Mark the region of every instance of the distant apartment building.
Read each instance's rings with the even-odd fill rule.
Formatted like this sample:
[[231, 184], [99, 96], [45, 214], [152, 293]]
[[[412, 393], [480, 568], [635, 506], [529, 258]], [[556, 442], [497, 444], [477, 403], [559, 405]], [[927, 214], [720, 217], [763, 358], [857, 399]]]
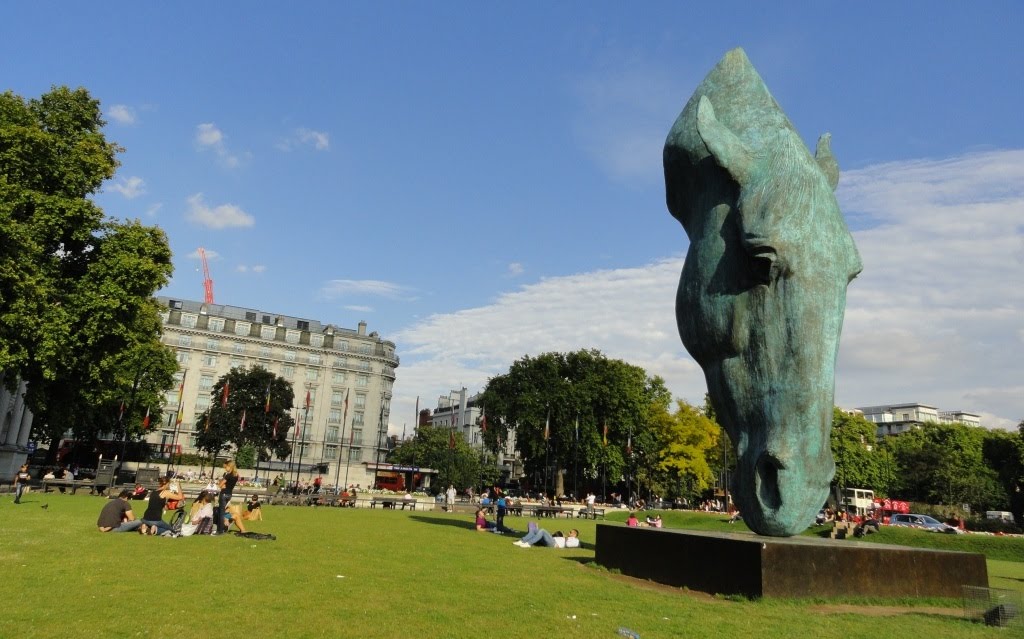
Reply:
[[[480, 403], [480, 393], [467, 397], [466, 388], [451, 391], [451, 392], [438, 398], [437, 406], [431, 415], [430, 422], [432, 426], [451, 428], [473, 448], [483, 451], [484, 447], [482, 424], [486, 409]], [[516, 444], [515, 429], [510, 429], [506, 438], [501, 444], [495, 463], [509, 479], [517, 479], [523, 467], [516, 455]]]
[[[257, 364], [294, 384], [293, 415], [297, 423], [305, 422], [300, 441], [293, 441], [293, 455], [285, 464], [297, 464], [301, 455], [304, 472], [313, 464], [327, 464], [324, 483], [344, 482], [347, 474], [349, 484], [371, 485], [377, 462], [382, 462], [388, 446], [387, 429], [395, 370], [399, 363], [394, 343], [381, 338], [376, 332], [366, 333], [367, 324], [361, 321], [355, 329], [346, 329], [312, 320], [247, 308], [157, 297], [162, 306], [162, 342], [175, 351], [179, 365], [176, 386], [167, 393], [162, 424], [153, 430], [147, 441], [166, 450], [168, 446], [180, 446], [183, 452], [194, 452], [200, 417], [211, 406], [213, 389], [220, 378], [234, 368], [247, 368]], [[180, 399], [184, 418], [175, 435], [174, 423]], [[307, 417], [302, 409], [308, 391], [311, 400]], [[344, 408], [346, 393], [350, 394], [347, 421]], [[185, 381], [181, 398], [178, 393], [182, 377]]]
[[959, 422], [974, 426], [980, 426], [980, 415], [958, 411], [940, 411], [935, 407], [917, 403], [900, 404], [860, 407], [854, 410], [860, 411], [867, 420], [877, 425], [877, 436], [898, 435], [909, 431], [927, 422], [942, 423], [952, 423]]
[[[0, 372], [0, 476], [6, 480], [11, 478], [34, 451], [34, 443], [30, 442], [31, 429], [33, 422], [33, 415], [25, 403], [26, 384], [15, 375], [8, 373]], [[14, 380], [15, 392], [9, 391], [4, 383], [5, 379], [9, 374]]]

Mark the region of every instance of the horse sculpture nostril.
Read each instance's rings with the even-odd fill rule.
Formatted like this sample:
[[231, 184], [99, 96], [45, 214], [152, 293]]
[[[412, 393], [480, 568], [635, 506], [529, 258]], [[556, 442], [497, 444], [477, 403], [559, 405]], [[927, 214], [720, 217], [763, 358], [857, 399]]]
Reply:
[[779, 486], [778, 470], [783, 466], [778, 459], [766, 453], [761, 455], [756, 465], [756, 488], [759, 501], [765, 509], [774, 510], [778, 509], [781, 504], [781, 497]]

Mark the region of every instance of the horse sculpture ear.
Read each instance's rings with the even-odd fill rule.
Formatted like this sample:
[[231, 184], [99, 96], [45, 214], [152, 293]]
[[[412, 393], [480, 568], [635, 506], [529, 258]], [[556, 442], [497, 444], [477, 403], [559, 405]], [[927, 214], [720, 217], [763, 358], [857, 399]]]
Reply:
[[837, 186], [839, 177], [839, 170], [838, 165], [831, 151], [830, 145], [831, 133], [825, 133], [819, 137], [815, 154], [815, 158], [819, 166], [824, 173], [830, 186], [834, 191]]
[[696, 120], [697, 131], [708, 150], [715, 159], [718, 165], [727, 171], [739, 185], [746, 184], [752, 162], [752, 154], [743, 142], [730, 130], [717, 120], [714, 109], [709, 99], [705, 96], [701, 96], [698, 104]]

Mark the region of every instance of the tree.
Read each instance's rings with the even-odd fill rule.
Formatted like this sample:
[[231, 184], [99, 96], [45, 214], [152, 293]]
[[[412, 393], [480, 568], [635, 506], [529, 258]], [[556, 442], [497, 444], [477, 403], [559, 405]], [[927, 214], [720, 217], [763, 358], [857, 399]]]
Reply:
[[[649, 468], [648, 460], [656, 453], [656, 441], [648, 420], [650, 409], [656, 404], [667, 406], [671, 397], [660, 377], [649, 378], [643, 369], [618, 360], [609, 359], [596, 350], [581, 350], [570, 353], [546, 353], [536, 357], [526, 356], [512, 364], [508, 373], [491, 378], [481, 398], [488, 420], [488, 430], [484, 435], [486, 444], [496, 451], [500, 442], [512, 436], [535, 487], [547, 486], [549, 491], [565, 495], [566, 474], [574, 484], [579, 474], [592, 484], [602, 471], [616, 480], [621, 476], [635, 478], [638, 470]], [[609, 445], [604, 446], [605, 426]]]
[[662, 405], [654, 405], [651, 410], [651, 421], [657, 442], [657, 468], [665, 473], [678, 484], [685, 484], [687, 494], [691, 496], [710, 487], [715, 476], [708, 462], [709, 453], [717, 451], [721, 428], [698, 409], [682, 400], [677, 400], [675, 413], [669, 413]]
[[29, 384], [26, 399], [34, 415], [35, 437], [54, 440], [70, 427], [78, 438], [93, 439], [103, 431], [132, 437], [140, 431], [143, 408], [159, 406], [158, 394], [169, 387], [174, 369], [173, 355], [159, 344], [159, 313], [151, 295], [167, 283], [172, 270], [170, 249], [165, 234], [157, 228], [108, 220], [90, 198], [116, 170], [119, 147], [103, 137], [100, 105], [84, 90], [58, 87], [37, 99], [25, 100], [9, 92], [0, 95], [0, 370], [15, 373], [3, 377], [11, 387], [19, 376]]
[[886, 468], [887, 455], [878, 445], [875, 425], [859, 414], [850, 414], [834, 406], [830, 440], [833, 458], [836, 465], [836, 473], [833, 480], [833, 485], [838, 488], [868, 488], [880, 494], [887, 494], [890, 474]]
[[295, 421], [290, 415], [293, 405], [293, 389], [290, 382], [259, 366], [250, 368], [234, 368], [218, 380], [211, 392], [211, 407], [201, 415], [202, 430], [197, 436], [197, 447], [214, 456], [231, 448], [242, 449], [251, 446], [258, 461], [266, 461], [275, 455], [280, 461], [285, 459], [293, 452], [289, 441]]
[[[482, 469], [479, 456], [464, 438], [454, 432], [452, 428], [428, 424], [419, 426], [413, 438], [403, 442], [390, 452], [387, 459], [390, 463], [430, 468], [438, 471], [434, 490], [442, 490], [450, 484], [460, 489], [476, 486], [481, 480]], [[496, 478], [496, 470], [489, 475], [484, 476], [484, 483], [490, 485]]]

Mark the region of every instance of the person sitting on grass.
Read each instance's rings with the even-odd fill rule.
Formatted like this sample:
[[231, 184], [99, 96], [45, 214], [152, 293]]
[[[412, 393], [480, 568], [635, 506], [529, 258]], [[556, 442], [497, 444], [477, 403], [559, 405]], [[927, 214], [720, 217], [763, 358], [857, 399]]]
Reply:
[[663, 523], [660, 514], [656, 514], [653, 517], [649, 515], [646, 519], [646, 524], [651, 527], [659, 528], [663, 528]]
[[635, 512], [631, 512], [625, 524], [629, 527], [639, 527], [640, 523], [636, 516]]
[[136, 520], [129, 501], [132, 495], [132, 490], [124, 489], [119, 494], [117, 498], [109, 501], [102, 509], [97, 521], [98, 531], [103, 532], [128, 532], [138, 530], [143, 524], [142, 520]]
[[143, 525], [139, 529], [142, 534], [158, 535], [171, 530], [170, 524], [163, 520], [163, 512], [165, 507], [172, 510], [176, 509], [177, 503], [185, 498], [176, 485], [172, 488], [171, 479], [169, 475], [159, 479], [159, 489], [150, 493], [147, 507], [142, 518]]
[[247, 510], [243, 514], [243, 518], [247, 520], [258, 520], [262, 521], [261, 503], [257, 494], [250, 495], [250, 499], [246, 506]]
[[513, 543], [519, 547], [526, 548], [537, 545], [555, 548], [578, 548], [580, 544], [577, 529], [571, 529], [567, 537], [561, 531], [557, 531], [553, 534], [539, 527], [534, 528], [535, 524], [531, 523], [531, 530], [521, 539]]
[[224, 513], [224, 532], [229, 532], [231, 524], [233, 523], [239, 532], [243, 533], [247, 532], [243, 523], [244, 516], [241, 507], [238, 505], [229, 503], [226, 507]]
[[499, 534], [515, 532], [503, 526], [499, 526], [493, 522], [488, 521], [485, 516], [485, 512], [483, 508], [478, 508], [476, 512], [475, 521], [475, 530], [482, 532], [491, 532]]
[[211, 492], [203, 490], [197, 497], [191, 508], [189, 519], [189, 523], [191, 532], [185, 534], [211, 534], [213, 531], [213, 519], [214, 511]]

